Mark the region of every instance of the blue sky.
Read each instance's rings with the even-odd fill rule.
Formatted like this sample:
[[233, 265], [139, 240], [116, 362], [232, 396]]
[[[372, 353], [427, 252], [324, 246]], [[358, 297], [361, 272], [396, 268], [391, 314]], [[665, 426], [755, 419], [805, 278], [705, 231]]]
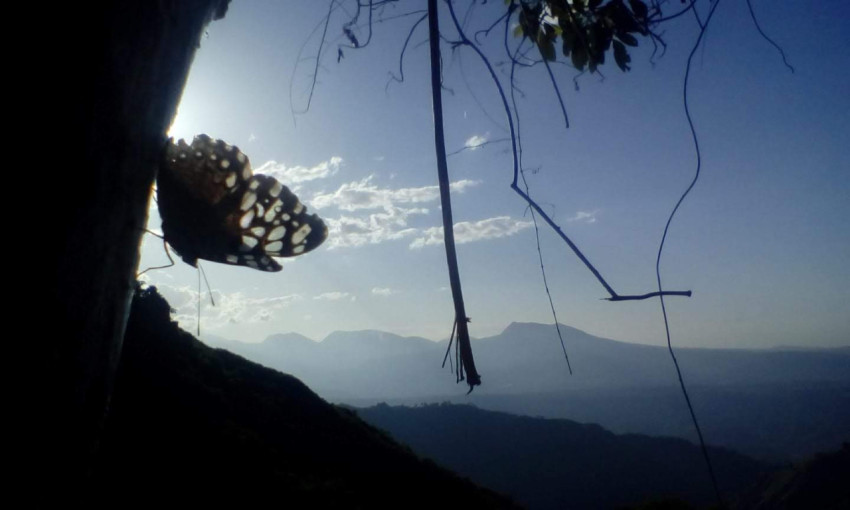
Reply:
[[[219, 306], [202, 308], [202, 332], [245, 341], [259, 341], [271, 334], [294, 331], [318, 340], [333, 330], [377, 329], [441, 340], [450, 333], [453, 311], [442, 242], [433, 139], [426, 23], [419, 26], [404, 57], [404, 83], [390, 82], [390, 73], [397, 74], [400, 47], [416, 15], [376, 24], [371, 44], [336, 61], [348, 1], [331, 21], [309, 112], [292, 115], [305, 106], [309, 86], [327, 3], [242, 0], [232, 3], [225, 19], [212, 23], [201, 42], [171, 134], [178, 139], [205, 133], [241, 147], [256, 170], [275, 175], [328, 223], [332, 234], [324, 246], [302, 257], [282, 260], [284, 271], [272, 274], [209, 262], [204, 265]], [[850, 37], [847, 32], [850, 9], [844, 1], [753, 1], [761, 25], [783, 48], [797, 73], [789, 73], [777, 52], [755, 31], [744, 2], [722, 2], [694, 62], [689, 93], [703, 158], [702, 178], [672, 224], [661, 265], [665, 289], [694, 291], [693, 297], [667, 299], [674, 345], [710, 347], [834, 346], [850, 344], [850, 95]], [[655, 291], [655, 256], [667, 216], [694, 173], [696, 158], [681, 102], [685, 60], [698, 31], [692, 16], [684, 16], [664, 27], [668, 51], [652, 65], [646, 41], [633, 55], [632, 72], [622, 73], [611, 63], [600, 68], [605, 78], [579, 74], [569, 66], [555, 66], [572, 126], [566, 130], [550, 86], [540, 65], [519, 76], [526, 167], [540, 170], [528, 176], [532, 194], [557, 221], [620, 294]], [[510, 190], [511, 160], [506, 143], [493, 143], [449, 158], [461, 275], [473, 337], [496, 334], [513, 321], [553, 322], [540, 275], [533, 229], [522, 199]], [[665, 342], [658, 300], [610, 304], [604, 289], [549, 228], [541, 225], [541, 242], [559, 321], [600, 336], [655, 345]], [[447, 150], [507, 136], [505, 118], [492, 83], [470, 50], [453, 51], [443, 45]], [[196, 270], [182, 263], [150, 274], [148, 279], [164, 292], [185, 328], [195, 330]], [[490, 1], [470, 14], [470, 33], [494, 20], [502, 3]], [[160, 240], [145, 238], [141, 268], [161, 264], [165, 257]], [[499, 34], [483, 43], [494, 62], [502, 60]], [[387, 15], [421, 8], [421, 2], [403, 2]], [[153, 205], [151, 228], [160, 223]]]

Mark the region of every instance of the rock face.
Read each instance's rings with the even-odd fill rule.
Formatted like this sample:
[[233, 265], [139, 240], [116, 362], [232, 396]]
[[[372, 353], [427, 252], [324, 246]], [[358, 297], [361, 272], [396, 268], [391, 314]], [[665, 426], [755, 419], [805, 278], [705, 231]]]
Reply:
[[152, 290], [138, 292], [133, 304], [111, 410], [96, 464], [89, 495], [94, 506], [116, 504], [134, 506], [165, 501], [220, 506], [235, 504], [243, 508], [266, 505], [359, 508], [433, 506], [446, 503], [473, 508], [514, 508], [512, 502], [419, 458], [348, 411], [326, 403], [296, 378], [261, 366], [230, 353], [205, 346], [170, 321], [168, 303]]

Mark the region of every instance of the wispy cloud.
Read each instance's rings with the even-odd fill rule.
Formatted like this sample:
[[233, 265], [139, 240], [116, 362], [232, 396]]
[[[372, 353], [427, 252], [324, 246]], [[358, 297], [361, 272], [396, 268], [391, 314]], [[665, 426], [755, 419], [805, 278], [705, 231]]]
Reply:
[[486, 143], [488, 139], [486, 135], [473, 135], [466, 140], [464, 145], [467, 149], [474, 150], [478, 149], [482, 145]]
[[398, 291], [394, 290], [390, 288], [383, 288], [375, 287], [371, 289], [371, 293], [374, 295], [381, 296], [389, 296], [397, 293]]
[[407, 226], [408, 217], [415, 214], [427, 214], [428, 209], [420, 208], [407, 208], [393, 207], [382, 212], [369, 214], [365, 217], [351, 216], [341, 216], [337, 218], [326, 218], [325, 221], [329, 228], [328, 249], [347, 247], [356, 247], [371, 244], [379, 244], [386, 241], [396, 240], [415, 235], [419, 230]]
[[[507, 216], [502, 216], [471, 222], [459, 222], [454, 225], [455, 242], [460, 244], [510, 236], [532, 226], [532, 222], [513, 219]], [[443, 243], [443, 227], [433, 227], [423, 231], [422, 236], [415, 239], [409, 245], [411, 249], [416, 249], [431, 245], [438, 245]]]
[[[215, 306], [211, 305], [208, 293], [203, 292], [201, 296], [201, 318], [202, 330], [216, 330], [228, 324], [239, 323], [256, 323], [271, 320], [275, 314], [297, 302], [304, 299], [301, 295], [295, 294], [263, 298], [248, 297], [242, 292], [225, 293], [218, 291], [213, 291]], [[195, 330], [197, 322], [198, 291], [190, 286], [175, 286], [158, 282], [155, 284], [160, 294], [164, 296], [174, 310], [172, 316], [184, 329]]]
[[[391, 208], [398, 204], [413, 204], [434, 201], [439, 198], [439, 186], [427, 186], [391, 189], [393, 188], [382, 188], [372, 182], [375, 175], [371, 175], [361, 180], [343, 184], [334, 192], [316, 194], [311, 201], [313, 208], [320, 209], [333, 206], [345, 211], [353, 211], [365, 209]], [[450, 185], [451, 191], [461, 193], [470, 187], [477, 185], [481, 182], [467, 179], [453, 182]]]
[[597, 220], [596, 216], [599, 211], [595, 210], [593, 211], [580, 211], [576, 212], [573, 216], [566, 219], [566, 221], [570, 222], [574, 222], [595, 223]]
[[334, 291], [320, 294], [313, 297], [314, 300], [318, 300], [337, 301], [345, 299], [353, 300], [356, 298], [349, 293], [345, 292]]
[[255, 169], [255, 173], [260, 173], [272, 176], [285, 184], [299, 183], [313, 180], [326, 178], [337, 173], [344, 161], [341, 157], [335, 156], [312, 167], [296, 166], [288, 167], [281, 163], [274, 161], [268, 161], [259, 167]]

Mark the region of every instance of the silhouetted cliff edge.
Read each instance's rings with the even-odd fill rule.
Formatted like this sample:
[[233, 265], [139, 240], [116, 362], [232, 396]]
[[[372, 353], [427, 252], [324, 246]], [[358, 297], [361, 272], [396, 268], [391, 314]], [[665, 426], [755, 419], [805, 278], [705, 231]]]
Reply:
[[170, 321], [168, 303], [151, 288], [135, 295], [110, 412], [88, 493], [93, 504], [126, 507], [182, 503], [218, 507], [235, 504], [242, 508], [262, 506], [370, 508], [451, 505], [472, 508], [513, 508], [513, 502], [419, 458], [348, 411], [327, 404], [296, 378], [255, 364], [226, 351], [208, 348]]

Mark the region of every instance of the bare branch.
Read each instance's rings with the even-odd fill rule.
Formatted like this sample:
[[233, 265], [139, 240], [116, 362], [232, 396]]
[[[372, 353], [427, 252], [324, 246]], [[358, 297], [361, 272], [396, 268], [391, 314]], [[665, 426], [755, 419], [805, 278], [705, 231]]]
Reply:
[[475, 386], [481, 384], [481, 379], [475, 367], [468, 330], [468, 319], [465, 311], [455, 245], [450, 195], [450, 186], [443, 128], [440, 41], [439, 21], [437, 7], [437, 0], [428, 0], [431, 82], [434, 119], [435, 143], [442, 211], [445, 249], [455, 310], [455, 320], [457, 324], [457, 347], [459, 351], [459, 359], [457, 367], [458, 382], [464, 379], [464, 368], [467, 374], [467, 382], [470, 393]]
[[[510, 107], [500, 81], [487, 57], [475, 43], [468, 39], [456, 17], [451, 1], [446, 1], [454, 25], [460, 39], [459, 44], [469, 46], [480, 58], [490, 74], [492, 80], [498, 91], [507, 117], [512, 144], [513, 166], [513, 179], [510, 187], [518, 194], [539, 214], [573, 251], [576, 255], [586, 266], [610, 295], [613, 301], [633, 300], [642, 299], [641, 296], [622, 296], [616, 293], [613, 289], [573, 242], [549, 216], [540, 207], [533, 199], [518, 186], [519, 172], [519, 167], [517, 150], [516, 133]], [[682, 292], [663, 291], [660, 295], [688, 295]]]
[[[553, 317], [554, 323], [570, 375], [572, 375], [572, 370], [565, 344], [558, 319], [552, 296], [548, 284], [540, 241], [540, 234], [537, 219], [533, 209], [530, 210], [535, 232], [536, 245], [537, 249], [540, 268], [545, 290]], [[517, 108], [515, 93], [516, 87], [513, 86], [515, 80], [516, 60], [516, 54], [513, 54], [512, 59], [510, 78], [511, 88], [511, 104], [513, 108], [513, 112], [516, 117], [517, 131], [517, 144], [519, 168], [523, 183], [526, 190], [526, 194], [530, 194], [529, 186], [525, 174], [522, 157], [523, 154], [521, 130], [521, 120], [518, 107]], [[517, 53], [520, 47], [518, 45]]]

